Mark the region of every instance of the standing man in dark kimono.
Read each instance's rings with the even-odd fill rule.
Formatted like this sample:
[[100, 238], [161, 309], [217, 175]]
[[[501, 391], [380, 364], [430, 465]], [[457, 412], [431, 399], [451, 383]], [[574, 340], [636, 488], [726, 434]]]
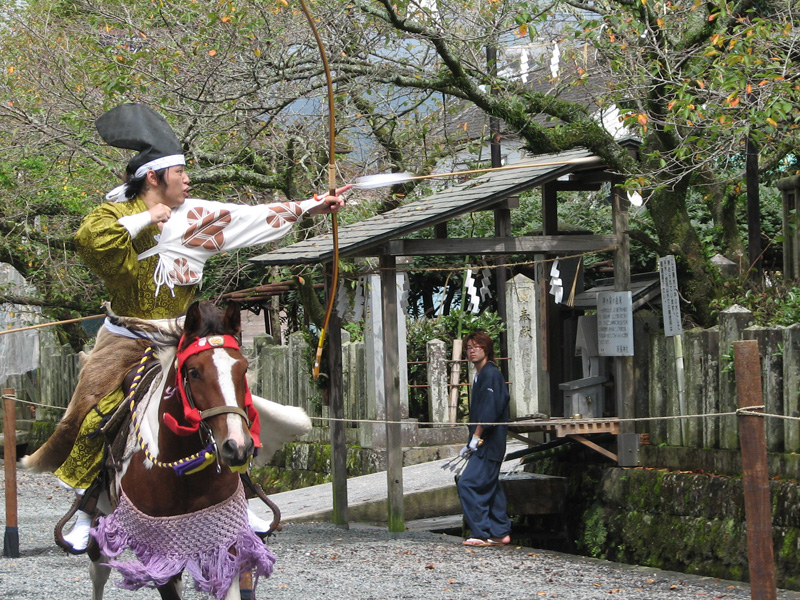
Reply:
[[468, 462], [457, 483], [457, 487], [466, 523], [472, 535], [462, 543], [467, 546], [496, 546], [510, 543], [511, 522], [506, 513], [506, 500], [499, 481], [500, 468], [506, 452], [507, 423], [509, 419], [509, 392], [502, 373], [494, 362], [494, 342], [488, 335], [482, 332], [476, 332], [466, 337], [465, 348], [468, 359], [474, 365], [476, 372], [473, 384], [469, 420], [469, 441], [461, 452], [462, 456], [469, 456]]

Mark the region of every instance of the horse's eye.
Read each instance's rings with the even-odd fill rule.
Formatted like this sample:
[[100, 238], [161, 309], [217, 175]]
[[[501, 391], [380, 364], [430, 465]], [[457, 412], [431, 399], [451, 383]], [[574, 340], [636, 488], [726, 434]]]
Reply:
[[194, 369], [190, 369], [188, 372], [189, 376], [193, 379], [200, 379], [200, 374], [198, 370]]

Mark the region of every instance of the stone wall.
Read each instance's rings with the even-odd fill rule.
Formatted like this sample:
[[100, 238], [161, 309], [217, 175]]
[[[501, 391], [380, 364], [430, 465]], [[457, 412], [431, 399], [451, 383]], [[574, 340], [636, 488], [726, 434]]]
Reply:
[[[597, 558], [694, 574], [744, 581], [749, 578], [742, 478], [734, 473], [728, 475], [650, 468], [622, 468], [597, 460], [591, 452], [575, 445], [567, 445], [532, 456], [525, 469], [568, 478], [566, 508], [562, 515], [551, 515], [545, 519], [551, 526], [560, 520], [567, 537], [566, 546], [561, 541], [552, 549], [573, 551]], [[800, 590], [800, 572], [797, 567], [800, 556], [800, 483], [791, 479], [773, 479], [770, 483], [774, 552], [778, 588]], [[539, 540], [539, 547], [548, 547], [547, 541]], [[669, 454], [673, 449], [661, 448], [662, 454]]]

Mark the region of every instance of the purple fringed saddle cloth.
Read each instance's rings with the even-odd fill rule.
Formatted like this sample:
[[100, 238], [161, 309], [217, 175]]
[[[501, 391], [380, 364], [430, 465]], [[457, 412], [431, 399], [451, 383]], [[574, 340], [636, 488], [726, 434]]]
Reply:
[[92, 534], [98, 542], [102, 553], [110, 558], [116, 558], [129, 546], [139, 560], [127, 561], [112, 561], [108, 564], [122, 573], [123, 579], [117, 584], [122, 588], [134, 590], [143, 587], [157, 587], [165, 584], [174, 576], [185, 570], [195, 579], [195, 588], [215, 596], [217, 600], [221, 600], [236, 577], [243, 571], [254, 571], [253, 584], [255, 588], [258, 576], [270, 577], [276, 558], [252, 530], [248, 524], [247, 503], [242, 485], [240, 480], [237, 491], [228, 499], [218, 504], [193, 513], [169, 517], [151, 517], [137, 510], [122, 491], [118, 507], [109, 516], [101, 518]]

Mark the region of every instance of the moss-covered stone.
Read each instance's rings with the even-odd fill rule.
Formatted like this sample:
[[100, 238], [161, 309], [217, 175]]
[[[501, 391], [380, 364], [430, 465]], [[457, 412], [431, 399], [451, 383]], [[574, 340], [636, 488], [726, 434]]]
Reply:
[[40, 420], [40, 421], [32, 421], [29, 434], [27, 452], [31, 453], [43, 445], [46, 440], [53, 434], [57, 425], [57, 422]]
[[[594, 557], [688, 573], [745, 581], [749, 579], [743, 483], [738, 474], [723, 476], [666, 469], [640, 468], [621, 468], [573, 447], [548, 451], [528, 461], [528, 470], [567, 478], [567, 507], [563, 516], [566, 529], [573, 538], [578, 552]], [[800, 486], [796, 481], [772, 480], [770, 484], [777, 586], [788, 589], [800, 589], [800, 575], [796, 566], [800, 563]]]

